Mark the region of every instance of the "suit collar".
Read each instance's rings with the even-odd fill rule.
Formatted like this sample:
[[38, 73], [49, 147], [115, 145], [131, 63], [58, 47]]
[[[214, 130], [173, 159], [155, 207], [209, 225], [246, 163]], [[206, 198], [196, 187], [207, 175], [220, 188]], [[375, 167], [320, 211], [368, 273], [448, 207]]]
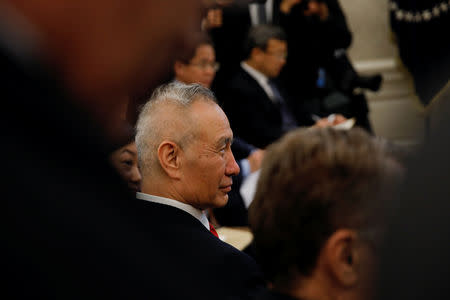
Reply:
[[155, 203], [163, 204], [164, 205], [171, 206], [184, 211], [188, 213], [201, 222], [203, 226], [210, 230], [209, 226], [209, 222], [204, 211], [198, 209], [192, 206], [173, 199], [166, 198], [139, 192], [136, 193], [136, 199], [143, 200]]
[[274, 102], [275, 96], [271, 88], [268, 83], [269, 79], [268, 77], [261, 72], [252, 67], [245, 62], [241, 62], [241, 64], [242, 69], [252, 78], [253, 78], [264, 91], [268, 97], [272, 102]]

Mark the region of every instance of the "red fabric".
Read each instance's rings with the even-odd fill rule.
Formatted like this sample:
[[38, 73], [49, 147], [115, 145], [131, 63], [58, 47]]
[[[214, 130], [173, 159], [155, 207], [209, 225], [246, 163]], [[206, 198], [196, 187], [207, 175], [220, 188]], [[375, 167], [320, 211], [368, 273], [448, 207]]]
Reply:
[[210, 222], [209, 224], [210, 228], [210, 232], [215, 236], [218, 238], [219, 238], [218, 234], [215, 229], [214, 227]]

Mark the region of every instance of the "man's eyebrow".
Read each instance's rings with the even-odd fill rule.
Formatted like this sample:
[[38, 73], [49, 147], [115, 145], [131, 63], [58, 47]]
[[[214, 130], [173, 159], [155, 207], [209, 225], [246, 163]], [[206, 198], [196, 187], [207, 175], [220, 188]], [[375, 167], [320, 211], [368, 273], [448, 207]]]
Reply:
[[223, 137], [219, 139], [216, 144], [219, 147], [221, 147], [225, 145], [230, 144], [230, 146], [233, 142], [233, 138], [231, 137]]
[[125, 149], [121, 152], [123, 153], [127, 152], [132, 155], [135, 156], [136, 156], [136, 153], [127, 149]]

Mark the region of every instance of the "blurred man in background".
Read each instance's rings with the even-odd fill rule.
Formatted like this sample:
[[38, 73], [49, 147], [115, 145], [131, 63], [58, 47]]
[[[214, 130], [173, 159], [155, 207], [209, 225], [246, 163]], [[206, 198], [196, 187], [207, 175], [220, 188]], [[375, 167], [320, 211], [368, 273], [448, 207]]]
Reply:
[[338, 116], [334, 121], [330, 122], [325, 118], [315, 121], [312, 114], [303, 107], [298, 99], [292, 98], [285, 92], [276, 79], [286, 62], [287, 48], [286, 36], [283, 30], [279, 27], [268, 25], [259, 25], [252, 28], [249, 32], [246, 44], [246, 59], [242, 61], [239, 70], [229, 81], [226, 93], [221, 95], [224, 109], [230, 121], [235, 134], [252, 144], [260, 148], [264, 148], [279, 138], [287, 132], [300, 126], [330, 126], [346, 120], [342, 116]]

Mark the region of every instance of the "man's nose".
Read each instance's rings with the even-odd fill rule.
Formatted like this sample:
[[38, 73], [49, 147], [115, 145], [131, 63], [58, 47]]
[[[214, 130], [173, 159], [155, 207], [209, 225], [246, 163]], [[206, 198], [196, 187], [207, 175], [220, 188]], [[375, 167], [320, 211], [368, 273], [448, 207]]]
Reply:
[[226, 175], [229, 176], [234, 176], [239, 174], [240, 170], [240, 168], [236, 161], [232, 152], [230, 150], [229, 155], [229, 156], [226, 167]]

